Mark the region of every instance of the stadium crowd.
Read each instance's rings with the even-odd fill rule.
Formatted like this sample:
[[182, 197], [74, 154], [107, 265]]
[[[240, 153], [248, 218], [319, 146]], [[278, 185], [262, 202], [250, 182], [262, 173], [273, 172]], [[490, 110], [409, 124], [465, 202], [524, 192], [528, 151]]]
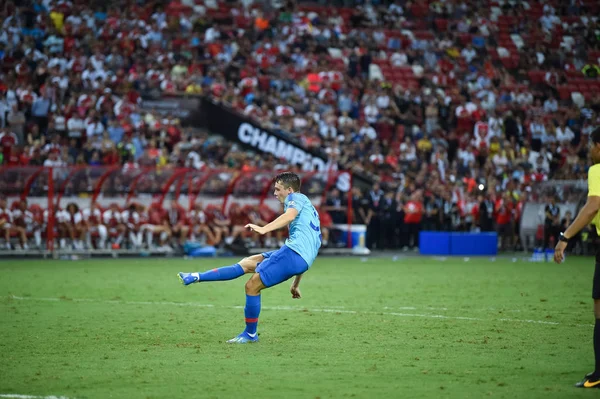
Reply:
[[[368, 190], [353, 192], [353, 220], [368, 224], [368, 246], [378, 248], [416, 247], [419, 228], [499, 230], [503, 249], [518, 245], [516, 231], [522, 207], [534, 183], [551, 179], [578, 179], [586, 177], [588, 136], [600, 120], [600, 46], [599, 5], [592, 0], [510, 2], [506, 1], [338, 1], [340, 8], [293, 1], [126, 1], [118, 8], [104, 2], [45, 0], [3, 2], [0, 36], [0, 141], [3, 165], [122, 165], [126, 167], [223, 167], [233, 169], [273, 169], [281, 160], [240, 151], [231, 143], [187, 130], [176, 117], [140, 109], [140, 97], [149, 93], [165, 95], [204, 95], [247, 115], [264, 126], [298, 138], [305, 146], [325, 149], [330, 168], [364, 172], [377, 182]], [[206, 223], [194, 222], [191, 209], [184, 222], [169, 217], [167, 209], [154, 223], [136, 222], [131, 230], [128, 216], [106, 219], [107, 210], [91, 222], [93, 207], [80, 217], [56, 226], [62, 238], [72, 240], [72, 245], [106, 245], [86, 238], [93, 229], [98, 237], [109, 237], [94, 226], [112, 228], [113, 244], [141, 245], [146, 233], [146, 245], [165, 245], [171, 236], [183, 237]], [[333, 189], [322, 208], [325, 224], [347, 222], [347, 197]], [[235, 238], [235, 228], [216, 224], [202, 232], [214, 243]], [[6, 207], [3, 231], [10, 235], [26, 235], [14, 220]], [[230, 222], [231, 216], [221, 215], [215, 219]], [[246, 219], [260, 209], [245, 210]], [[152, 211], [138, 217], [152, 219]]]

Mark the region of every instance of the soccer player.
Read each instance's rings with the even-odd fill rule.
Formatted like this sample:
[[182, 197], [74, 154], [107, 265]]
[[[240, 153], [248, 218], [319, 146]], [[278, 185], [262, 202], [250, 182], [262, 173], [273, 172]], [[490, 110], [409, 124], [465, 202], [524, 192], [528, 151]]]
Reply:
[[588, 195], [586, 203], [579, 213], [576, 218], [564, 232], [560, 233], [558, 242], [555, 248], [554, 259], [556, 263], [561, 263], [564, 258], [564, 253], [569, 240], [577, 235], [578, 232], [590, 223], [595, 226], [590, 233], [590, 237], [595, 246], [596, 251], [595, 270], [593, 278], [592, 297], [594, 301], [595, 326], [593, 336], [593, 340], [595, 359], [595, 370], [587, 375], [579, 382], [574, 386], [582, 388], [600, 388], [600, 241], [600, 164], [600, 128], [596, 128], [591, 135], [592, 145], [590, 149], [590, 157], [594, 165], [588, 169]]
[[211, 270], [201, 273], [177, 273], [184, 285], [200, 282], [219, 281], [235, 279], [247, 273], [253, 274], [245, 285], [246, 297], [246, 303], [244, 308], [246, 327], [244, 331], [236, 337], [226, 342], [231, 343], [246, 343], [258, 341], [257, 328], [258, 319], [261, 307], [261, 290], [281, 283], [295, 276], [290, 290], [293, 298], [301, 298], [299, 286], [303, 273], [307, 271], [314, 261], [321, 245], [320, 223], [318, 214], [308, 198], [299, 192], [301, 182], [299, 176], [290, 172], [285, 172], [280, 174], [275, 178], [274, 195], [284, 206], [284, 213], [270, 223], [262, 227], [249, 223], [245, 227], [261, 235], [284, 227], [289, 225], [289, 237], [281, 248], [277, 250], [251, 256], [243, 259], [234, 265]]

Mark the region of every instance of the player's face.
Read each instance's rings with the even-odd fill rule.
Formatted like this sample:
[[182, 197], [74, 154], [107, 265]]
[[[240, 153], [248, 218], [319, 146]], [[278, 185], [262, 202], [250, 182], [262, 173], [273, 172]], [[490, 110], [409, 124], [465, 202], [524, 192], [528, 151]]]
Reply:
[[284, 187], [280, 182], [276, 182], [274, 188], [274, 194], [279, 201], [279, 202], [283, 204], [285, 200], [285, 199], [289, 194], [293, 192], [291, 188], [284, 188]]

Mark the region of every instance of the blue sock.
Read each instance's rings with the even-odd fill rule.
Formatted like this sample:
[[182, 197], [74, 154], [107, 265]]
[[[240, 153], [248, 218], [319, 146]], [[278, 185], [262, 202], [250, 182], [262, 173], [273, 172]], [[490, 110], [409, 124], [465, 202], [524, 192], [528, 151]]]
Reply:
[[261, 298], [260, 294], [255, 296], [246, 295], [246, 304], [244, 309], [246, 326], [245, 332], [254, 335], [257, 331], [258, 318], [260, 313], [261, 305]]
[[244, 275], [244, 269], [238, 264], [236, 264], [231, 266], [227, 266], [210, 270], [199, 274], [199, 282], [208, 281], [222, 281], [231, 280], [239, 277]]

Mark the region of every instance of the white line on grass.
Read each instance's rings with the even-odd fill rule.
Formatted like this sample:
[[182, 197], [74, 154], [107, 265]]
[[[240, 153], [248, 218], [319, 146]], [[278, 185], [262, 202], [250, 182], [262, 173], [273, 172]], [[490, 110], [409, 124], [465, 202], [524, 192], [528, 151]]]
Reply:
[[[486, 319], [476, 317], [456, 316], [451, 316], [435, 314], [423, 314], [373, 311], [361, 311], [340, 309], [322, 308], [306, 308], [286, 306], [263, 306], [262, 310], [300, 311], [330, 313], [386, 315], [401, 317], [410, 317], [440, 319], [462, 320], [475, 321], [495, 321], [538, 324], [547, 325], [559, 325], [562, 323], [550, 321], [514, 319], [510, 318]], [[189, 307], [213, 308], [218, 307], [212, 304], [204, 304], [192, 302], [176, 302], [160, 301], [156, 302], [142, 301], [106, 300], [79, 298], [65, 298], [23, 297], [11, 295], [10, 298], [17, 300], [48, 301], [55, 302], [61, 301], [68, 302], [84, 302], [126, 305], [149, 305], [154, 306], [159, 305]], [[243, 309], [245, 306], [218, 306], [219, 308], [239, 309]], [[577, 324], [578, 327], [591, 327], [594, 325], [588, 324]], [[409, 307], [412, 311], [417, 309]]]
[[53, 396], [55, 395], [47, 396], [37, 396], [31, 395], [11, 394], [0, 394], [0, 398], [4, 398], [25, 399], [70, 399], [64, 396]]

